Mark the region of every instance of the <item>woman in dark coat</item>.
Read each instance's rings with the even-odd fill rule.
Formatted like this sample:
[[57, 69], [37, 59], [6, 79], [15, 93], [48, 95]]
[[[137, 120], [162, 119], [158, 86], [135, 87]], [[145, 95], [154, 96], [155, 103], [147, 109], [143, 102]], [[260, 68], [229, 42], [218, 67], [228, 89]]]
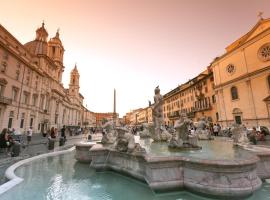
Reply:
[[6, 128], [4, 128], [1, 133], [0, 136], [0, 148], [4, 148], [4, 149], [8, 147], [9, 145], [9, 143], [8, 132]]

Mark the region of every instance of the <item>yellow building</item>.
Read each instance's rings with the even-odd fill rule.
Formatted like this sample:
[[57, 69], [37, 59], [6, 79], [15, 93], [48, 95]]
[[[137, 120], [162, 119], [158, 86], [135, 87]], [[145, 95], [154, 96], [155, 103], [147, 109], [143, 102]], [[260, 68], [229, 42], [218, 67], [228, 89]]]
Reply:
[[76, 65], [71, 73], [69, 88], [65, 89], [62, 83], [62, 74], [64, 70], [63, 60], [64, 50], [58, 30], [55, 36], [48, 41], [48, 34], [43, 22], [41, 27], [36, 30], [36, 38], [24, 45], [22, 44], [0, 24], [0, 129], [7, 128], [14, 128], [23, 132], [32, 126], [35, 133], [40, 132], [44, 132], [52, 126], [60, 128], [64, 125], [82, 125], [83, 119], [83, 97], [79, 92], [79, 75]]
[[148, 117], [147, 108], [144, 108], [140, 110], [137, 115], [137, 124], [149, 123], [148, 122]]
[[208, 118], [207, 119], [212, 122], [216, 122], [217, 120], [216, 101], [214, 89], [214, 82], [212, 70], [209, 66], [207, 69], [194, 78], [183, 84], [177, 87], [164, 95], [163, 104], [163, 109], [164, 119], [165, 125], [174, 125], [175, 121], [179, 118], [180, 113], [186, 113], [188, 117], [194, 121], [198, 121], [202, 117]]
[[217, 99], [219, 122], [224, 126], [228, 126], [235, 122], [240, 124], [242, 123], [249, 127], [263, 125], [270, 126], [270, 118], [269, 114], [270, 110], [270, 34], [270, 19], [265, 19], [261, 18], [251, 30], [226, 48], [226, 53], [214, 60], [211, 65], [214, 73], [215, 88]]

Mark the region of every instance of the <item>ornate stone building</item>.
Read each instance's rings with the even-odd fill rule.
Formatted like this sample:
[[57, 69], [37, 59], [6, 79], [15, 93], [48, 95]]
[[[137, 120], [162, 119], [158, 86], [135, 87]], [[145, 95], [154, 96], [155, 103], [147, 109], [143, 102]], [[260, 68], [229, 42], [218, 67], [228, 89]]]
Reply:
[[111, 121], [113, 121], [115, 117], [116, 122], [117, 122], [119, 118], [119, 114], [117, 113], [111, 112], [107, 112], [109, 113], [94, 113], [96, 120], [96, 126], [100, 127], [101, 126], [106, 122]]
[[209, 66], [207, 69], [194, 78], [183, 84], [177, 87], [163, 96], [163, 107], [164, 121], [166, 125], [174, 125], [175, 120], [179, 119], [180, 113], [186, 113], [188, 117], [194, 121], [198, 121], [202, 117], [206, 118], [212, 122], [216, 122], [218, 117], [216, 106], [216, 100], [214, 90], [214, 82], [212, 70]]
[[214, 73], [215, 87], [217, 99], [217, 103], [219, 112], [219, 122], [224, 126], [229, 126], [233, 123], [243, 123], [249, 127], [263, 125], [270, 126], [270, 46], [270, 19], [265, 19], [261, 18], [253, 28], [247, 33], [234, 42], [226, 48], [226, 53], [214, 60], [211, 65]]
[[43, 22], [42, 26], [36, 30], [36, 36], [34, 40], [23, 45], [0, 24], [0, 128], [14, 128], [23, 132], [32, 126], [34, 132], [43, 132], [53, 126], [59, 128], [63, 125], [82, 125], [84, 116], [83, 101], [83, 97], [79, 92], [79, 75], [76, 65], [71, 73], [69, 88], [65, 89], [62, 83], [62, 75], [64, 71], [63, 59], [64, 53], [64, 49], [58, 30], [55, 36], [48, 41], [48, 35]]

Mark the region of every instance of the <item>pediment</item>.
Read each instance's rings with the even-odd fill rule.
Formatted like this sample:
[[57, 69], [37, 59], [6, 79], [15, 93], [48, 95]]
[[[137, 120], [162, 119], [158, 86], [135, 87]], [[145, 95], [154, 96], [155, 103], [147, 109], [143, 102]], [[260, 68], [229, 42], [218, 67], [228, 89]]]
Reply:
[[259, 26], [253, 28], [255, 29], [250, 34], [245, 41], [246, 42], [250, 40], [258, 35], [267, 29], [269, 29], [270, 27], [270, 21], [268, 20], [269, 21], [265, 21], [257, 25]]
[[264, 31], [268, 29], [270, 29], [270, 19], [262, 19], [257, 22], [257, 23], [250, 31], [238, 39], [228, 46], [226, 48], [227, 52], [233, 50], [242, 45], [248, 41], [252, 39]]

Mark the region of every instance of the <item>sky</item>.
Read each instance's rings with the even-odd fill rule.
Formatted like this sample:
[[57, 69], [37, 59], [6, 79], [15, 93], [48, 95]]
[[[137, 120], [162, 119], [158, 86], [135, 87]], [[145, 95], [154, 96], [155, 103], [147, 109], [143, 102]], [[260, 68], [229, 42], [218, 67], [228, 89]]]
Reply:
[[45, 0], [0, 0], [0, 23], [23, 44], [35, 39], [35, 30], [41, 26], [43, 19], [50, 38], [54, 37], [58, 28], [60, 28], [60, 37], [65, 48], [64, 61], [65, 71], [63, 77], [64, 86], [68, 87], [71, 72], [76, 62], [80, 75], [80, 92], [84, 97], [84, 104], [90, 110], [96, 112], [113, 112], [113, 90], [116, 89], [117, 97], [117, 111], [121, 116], [133, 109], [146, 107], [150, 99], [153, 103], [154, 89], [158, 84], [162, 95], [166, 93], [196, 76], [206, 68], [214, 58], [224, 53], [227, 46], [247, 32], [258, 22], [258, 12], [263, 12], [263, 18], [270, 18], [270, 0]]

